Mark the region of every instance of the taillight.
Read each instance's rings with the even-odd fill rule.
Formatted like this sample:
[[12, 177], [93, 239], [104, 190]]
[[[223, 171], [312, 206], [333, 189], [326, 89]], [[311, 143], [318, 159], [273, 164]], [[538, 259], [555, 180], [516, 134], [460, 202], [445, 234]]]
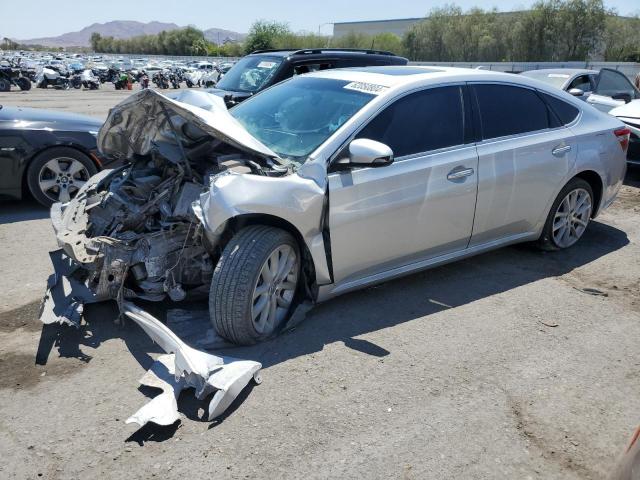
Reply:
[[628, 148], [630, 139], [631, 132], [627, 127], [623, 127], [613, 131], [617, 138], [623, 151], [626, 153]]

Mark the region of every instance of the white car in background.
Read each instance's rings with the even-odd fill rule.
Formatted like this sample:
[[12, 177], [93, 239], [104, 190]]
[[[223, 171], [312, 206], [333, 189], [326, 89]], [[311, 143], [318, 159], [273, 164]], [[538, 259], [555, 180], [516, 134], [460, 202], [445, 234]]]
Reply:
[[522, 72], [521, 75], [538, 80], [561, 89], [578, 98], [585, 101], [601, 111], [614, 116], [625, 123], [631, 132], [628, 151], [628, 163], [640, 165], [640, 92], [625, 75], [616, 70], [604, 68], [599, 71], [582, 69], [560, 69], [545, 69]]
[[640, 100], [635, 100], [624, 105], [616, 107], [609, 111], [609, 114], [624, 122], [630, 131], [630, 136], [627, 160], [630, 164], [640, 165]]
[[604, 68], [599, 71], [584, 69], [571, 69], [559, 68], [557, 69], [542, 69], [522, 72], [521, 75], [538, 80], [563, 90], [576, 97], [587, 102], [599, 110], [608, 113], [611, 109], [639, 99], [640, 93], [623, 73], [612, 69]]

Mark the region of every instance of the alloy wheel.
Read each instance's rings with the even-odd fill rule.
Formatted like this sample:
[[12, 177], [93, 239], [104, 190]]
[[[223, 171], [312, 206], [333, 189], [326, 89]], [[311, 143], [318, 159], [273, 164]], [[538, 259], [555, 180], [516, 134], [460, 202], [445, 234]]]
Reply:
[[559, 205], [554, 216], [553, 225], [553, 239], [557, 246], [561, 248], [566, 248], [574, 244], [580, 239], [587, 227], [592, 211], [592, 205], [591, 196], [588, 191], [582, 188], [578, 188], [571, 191], [567, 194]]
[[256, 331], [260, 333], [271, 333], [284, 319], [292, 304], [296, 291], [298, 279], [298, 259], [294, 248], [285, 244], [277, 247], [267, 258], [262, 267], [253, 291], [252, 317]]
[[90, 176], [87, 168], [79, 160], [66, 157], [61, 157], [50, 160], [42, 166], [38, 178], [39, 189], [51, 200], [55, 202], [68, 202], [86, 182]]

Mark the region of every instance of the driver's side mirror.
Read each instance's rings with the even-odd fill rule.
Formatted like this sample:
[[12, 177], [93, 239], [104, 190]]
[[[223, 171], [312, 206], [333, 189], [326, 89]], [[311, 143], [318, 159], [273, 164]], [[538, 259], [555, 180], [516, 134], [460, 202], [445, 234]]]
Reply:
[[342, 169], [356, 166], [363, 167], [380, 167], [392, 164], [394, 160], [393, 152], [391, 148], [383, 143], [368, 139], [361, 138], [359, 139], [354, 139], [349, 145], [348, 149], [349, 157], [340, 159], [336, 163], [337, 169]]
[[612, 95], [611, 99], [618, 100], [623, 100], [626, 104], [631, 102], [632, 98], [630, 94], [628, 93], [619, 93]]
[[573, 96], [579, 97], [584, 95], [585, 92], [582, 89], [578, 88], [572, 88], [567, 92]]

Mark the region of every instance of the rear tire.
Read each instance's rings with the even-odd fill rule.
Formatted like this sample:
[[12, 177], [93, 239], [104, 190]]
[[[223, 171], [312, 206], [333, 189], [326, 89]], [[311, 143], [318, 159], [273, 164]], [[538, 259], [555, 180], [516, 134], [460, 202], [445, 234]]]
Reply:
[[31, 89], [31, 81], [28, 79], [24, 77], [19, 77], [16, 82], [21, 91], [27, 91]]
[[580, 178], [572, 178], [559, 193], [550, 210], [541, 235], [537, 242], [538, 247], [547, 251], [554, 251], [571, 247], [580, 239], [586, 230], [593, 210], [593, 190], [588, 182]]
[[[92, 176], [97, 172], [97, 168], [89, 157], [77, 150], [67, 147], [55, 147], [46, 150], [37, 155], [30, 164], [27, 170], [27, 183], [30, 191], [35, 199], [44, 206], [50, 206], [57, 201], [67, 201], [74, 197], [80, 187]], [[56, 168], [60, 170], [61, 174], [55, 172]]]
[[10, 81], [8, 79], [4, 78], [0, 78], [0, 92], [6, 92], [10, 91], [11, 85]]
[[241, 345], [250, 345], [269, 338], [286, 322], [291, 311], [299, 285], [301, 258], [296, 240], [286, 231], [269, 226], [257, 225], [244, 228], [234, 236], [226, 246], [214, 271], [210, 290], [209, 307], [211, 320], [217, 333], [231, 342]]

